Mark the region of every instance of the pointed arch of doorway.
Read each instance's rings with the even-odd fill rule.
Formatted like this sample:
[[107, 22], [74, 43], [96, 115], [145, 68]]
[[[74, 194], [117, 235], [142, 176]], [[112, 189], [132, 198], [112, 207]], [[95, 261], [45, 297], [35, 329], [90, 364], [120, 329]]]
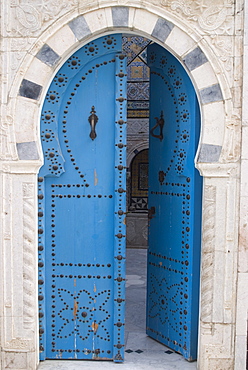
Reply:
[[[60, 25], [57, 24], [47, 30], [37, 42], [25, 59], [22, 67], [13, 84], [11, 95], [16, 101], [16, 112], [25, 109], [25, 116], [26, 122], [32, 122], [34, 141], [17, 142], [18, 155], [20, 160], [28, 160], [31, 168], [33, 163], [35, 169], [42, 162], [37, 160], [42, 154], [39, 137], [40, 109], [50, 83], [56, 72], [70, 55], [85, 44], [102, 35], [119, 32], [138, 34], [148, 37], [170, 51], [184, 66], [195, 87], [201, 109], [202, 133], [197, 155], [197, 162], [214, 163], [218, 162], [220, 157], [224, 135], [225, 119], [225, 105], [231, 96], [225, 80], [214, 70], [219, 64], [210, 48], [194, 33], [190, 35], [184, 31], [183, 24], [180, 24], [167, 13], [162, 16], [155, 12], [131, 7], [113, 7], [103, 8], [80, 15], [74, 13], [65, 19], [61, 19]], [[16, 121], [16, 127], [24, 127], [18, 121], [18, 115]], [[101, 21], [97, 21], [100, 17]]]
[[53, 26], [44, 33], [31, 50], [23, 64], [28, 66], [25, 71], [18, 75], [12, 89], [11, 96], [16, 96], [16, 109], [20, 112], [25, 98], [25, 114], [26, 122], [36, 122], [34, 133], [35, 141], [17, 143], [17, 148], [19, 159], [30, 160], [37, 160], [39, 152], [41, 158], [42, 154], [38, 134], [40, 107], [50, 83], [56, 72], [70, 55], [85, 44], [101, 35], [119, 32], [144, 35], [169, 50], [184, 66], [195, 87], [201, 109], [201, 120], [202, 132], [196, 158], [196, 163], [209, 163], [218, 162], [222, 151], [225, 123], [225, 103], [230, 97], [230, 92], [221, 74], [216, 73], [214, 67], [218, 66], [218, 62], [210, 48], [206, 45], [196, 33], [192, 31], [190, 35], [183, 30], [184, 26], [180, 23], [167, 12], [162, 15], [158, 13], [135, 7], [113, 6], [91, 11], [82, 15], [73, 13], [60, 21], [60, 25]]

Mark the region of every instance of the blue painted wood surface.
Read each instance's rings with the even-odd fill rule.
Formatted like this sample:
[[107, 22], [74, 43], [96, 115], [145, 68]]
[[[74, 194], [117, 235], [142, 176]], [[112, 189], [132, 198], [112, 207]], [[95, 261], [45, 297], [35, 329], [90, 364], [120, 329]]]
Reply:
[[[46, 96], [41, 115], [41, 135], [44, 158], [44, 164], [39, 174], [39, 290], [40, 330], [40, 347], [41, 359], [49, 358], [74, 359], [111, 359], [117, 362], [123, 361], [124, 355], [125, 235], [125, 209], [126, 103], [125, 60], [120, 53], [122, 48], [121, 35], [110, 35], [91, 42], [83, 47], [68, 59], [53, 79]], [[89, 119], [93, 105], [98, 119], [96, 126], [96, 137], [93, 141], [89, 136], [91, 130]]]
[[[193, 85], [183, 67], [168, 51], [156, 44], [148, 46], [148, 63], [150, 67], [150, 107], [150, 131], [156, 123], [155, 117], [160, 118], [162, 111], [164, 116], [163, 139], [155, 137], [150, 134], [149, 163], [149, 208], [154, 207], [149, 224], [148, 275], [147, 310], [147, 334], [183, 355], [188, 360], [196, 360], [197, 346], [200, 265], [201, 219], [201, 196], [202, 182], [199, 174], [194, 165], [194, 161], [200, 133], [200, 119], [199, 108]], [[152, 133], [159, 136], [160, 131], [158, 126]]]
[[[110, 35], [91, 42], [72, 55], [56, 75], [47, 93], [41, 116], [41, 137], [44, 156], [44, 166], [40, 169], [38, 186], [39, 210], [39, 278], [40, 358], [107, 359], [122, 362], [124, 358], [125, 239], [125, 209], [126, 103], [125, 58], [118, 54], [121, 50], [121, 35]], [[177, 60], [162, 48], [155, 44], [149, 46], [148, 59], [151, 70], [151, 96], [150, 129], [154, 126], [162, 111], [164, 116], [163, 141], [150, 135], [149, 206], [156, 209], [150, 221], [148, 266], [147, 334], [184, 355], [189, 360], [196, 359], [198, 318], [201, 209], [201, 179], [194, 167], [194, 158], [199, 137], [200, 125], [199, 109], [193, 86], [183, 68]], [[88, 118], [94, 105], [98, 118], [95, 141], [90, 138], [90, 126]], [[159, 127], [152, 133], [159, 135]]]

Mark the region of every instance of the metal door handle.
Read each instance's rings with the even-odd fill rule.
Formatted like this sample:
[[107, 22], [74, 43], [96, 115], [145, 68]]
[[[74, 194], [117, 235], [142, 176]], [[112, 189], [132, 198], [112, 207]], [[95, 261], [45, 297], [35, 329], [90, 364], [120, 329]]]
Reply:
[[93, 141], [96, 138], [97, 134], [96, 135], [95, 127], [98, 121], [98, 118], [96, 114], [94, 113], [96, 113], [95, 108], [96, 107], [92, 106], [91, 114], [88, 119], [89, 122], [91, 127], [90, 137]]
[[[163, 111], [161, 111], [161, 115], [160, 118], [156, 117], [155, 116], [156, 123], [154, 127], [150, 130], [150, 133], [153, 137], [158, 138], [159, 138], [161, 142], [163, 139], [163, 130], [164, 124]], [[161, 134], [157, 135], [153, 133], [154, 131], [158, 126], [160, 129], [160, 133]]]

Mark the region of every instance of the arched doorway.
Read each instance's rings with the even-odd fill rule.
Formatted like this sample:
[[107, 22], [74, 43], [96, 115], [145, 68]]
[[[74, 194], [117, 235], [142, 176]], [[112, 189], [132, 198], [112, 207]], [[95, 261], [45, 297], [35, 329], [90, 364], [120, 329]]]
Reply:
[[[109, 358], [118, 362], [123, 360], [124, 307], [125, 225], [125, 108], [125, 68], [121, 45], [121, 35], [111, 35], [90, 42], [69, 58], [56, 75], [48, 91], [43, 108], [41, 133], [45, 162], [39, 175], [40, 207], [40, 225], [45, 225], [39, 235], [45, 246], [45, 253], [40, 249], [40, 302], [41, 334], [44, 358]], [[180, 86], [190, 87], [192, 94], [194, 89], [182, 66], [167, 52], [168, 57], [174, 59], [160, 75], [163, 87], [154, 82], [152, 90], [154, 112], [158, 110], [156, 127], [151, 119], [151, 135], [154, 139], [153, 152], [150, 162], [155, 173], [150, 175], [152, 187], [156, 182], [155, 189], [151, 190], [151, 200], [156, 203], [150, 207], [150, 220], [154, 218], [160, 208], [159, 221], [151, 229], [151, 239], [166, 221], [165, 214], [173, 208], [172, 196], [188, 199], [195, 193], [195, 189], [186, 192], [156, 189], [162, 186], [184, 188], [190, 176], [195, 178], [194, 159], [199, 136], [199, 128], [195, 131], [195, 122], [199, 123], [196, 96], [180, 90]], [[184, 267], [192, 263], [193, 269], [188, 274], [196, 274], [194, 281], [198, 280], [193, 298], [190, 292], [179, 289], [181, 282], [169, 281], [176, 290], [169, 299], [177, 307], [177, 299], [190, 301], [187, 307], [192, 308], [194, 303], [194, 314], [197, 322], [198, 293], [199, 279], [199, 245], [195, 264], [192, 257], [181, 262], [180, 257], [166, 256], [154, 250], [150, 251], [151, 256], [164, 259], [158, 265], [150, 260], [149, 264], [157, 269], [158, 275], [151, 271], [154, 280], [151, 284], [149, 296], [154, 296], [148, 312], [159, 306], [161, 311], [178, 311], [179, 318], [186, 314], [181, 309], [173, 308], [165, 302], [168, 298], [164, 293], [158, 294], [155, 290], [156, 283], [160, 288], [166, 279], [161, 273], [162, 269], [172, 271], [184, 276]], [[154, 64], [154, 76], [158, 76], [156, 69], [166, 65], [163, 48], [153, 45], [150, 51], [150, 65]], [[151, 335], [158, 330], [157, 325], [167, 320], [158, 312], [150, 313], [151, 321], [155, 319], [155, 323], [150, 323]], [[177, 220], [179, 213], [184, 215], [181, 221], [185, 225], [185, 217], [190, 210], [184, 199], [180, 205], [176, 204], [177, 212], [173, 217]], [[190, 232], [190, 225], [173, 227], [177, 223], [173, 219], [170, 233], [183, 234]], [[170, 171], [182, 176], [184, 168], [189, 171], [184, 184], [178, 180], [168, 179]], [[164, 109], [168, 102], [177, 106], [166, 121]], [[166, 260], [182, 264], [183, 268], [166, 267], [163, 262]], [[179, 336], [183, 327], [183, 317], [175, 329]], [[169, 339], [173, 345], [184, 350], [183, 345], [178, 346], [178, 339]], [[187, 162], [187, 150], [179, 146], [180, 139], [183, 146], [192, 149]], [[160, 201], [162, 195], [169, 196], [169, 200]], [[193, 146], [189, 146], [191, 129]], [[171, 162], [165, 169], [163, 164], [167, 161]], [[153, 245], [161, 244], [162, 239], [156, 241]], [[167, 142], [163, 149], [163, 145], [167, 134]], [[192, 125], [186, 129], [185, 124]], [[167, 81], [168, 75], [172, 82]], [[184, 297], [179, 297], [183, 291]], [[92, 97], [92, 102], [87, 101]]]
[[[126, 233], [127, 239], [127, 247], [138, 248], [147, 248], [148, 230], [148, 169], [149, 165], [148, 156], [149, 148], [140, 151], [135, 148], [133, 152], [135, 154], [129, 166], [127, 165], [128, 170], [127, 175], [127, 224], [126, 222], [127, 229]], [[129, 138], [127, 135], [127, 149], [129, 149]]]

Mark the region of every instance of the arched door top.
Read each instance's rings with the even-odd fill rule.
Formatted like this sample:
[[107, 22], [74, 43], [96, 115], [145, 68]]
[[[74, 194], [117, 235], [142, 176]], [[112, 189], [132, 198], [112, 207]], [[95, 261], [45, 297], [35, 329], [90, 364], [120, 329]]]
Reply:
[[[28, 69], [19, 83], [18, 100], [26, 99], [26, 107], [29, 103], [31, 107], [27, 114], [34, 116], [34, 102], [39, 106], [44, 96], [54, 72], [61, 66], [65, 58], [78, 48], [99, 35], [113, 32], [138, 33], [149, 37], [167, 49], [176, 56], [185, 68], [195, 87], [201, 107], [202, 121], [203, 128], [201, 138], [201, 142], [197, 157], [197, 162], [218, 162], [221, 154], [224, 134], [224, 124], [225, 118], [224, 103], [229, 97], [229, 91], [224, 85], [224, 81], [219, 81], [212, 65], [213, 54], [209, 48], [200, 41], [196, 41], [198, 35], [186, 33], [172, 18], [169, 13], [170, 20], [149, 11], [132, 7], [114, 6], [96, 10], [73, 18], [68, 21], [54, 31], [45, 33], [35, 46], [31, 52], [33, 57]], [[17, 144], [19, 159], [37, 159], [37, 153], [34, 149], [34, 142]]]

